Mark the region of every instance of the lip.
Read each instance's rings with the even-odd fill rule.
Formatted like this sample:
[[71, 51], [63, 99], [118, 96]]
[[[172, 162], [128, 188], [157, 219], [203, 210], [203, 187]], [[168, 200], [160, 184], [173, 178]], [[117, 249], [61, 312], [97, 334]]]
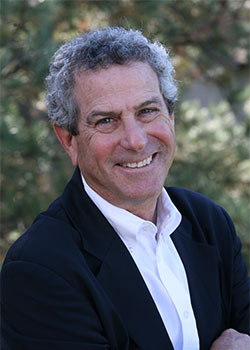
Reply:
[[146, 157], [142, 158], [138, 160], [133, 160], [122, 162], [117, 163], [116, 165], [125, 170], [136, 170], [143, 169], [148, 167], [152, 164], [157, 153], [154, 153]]

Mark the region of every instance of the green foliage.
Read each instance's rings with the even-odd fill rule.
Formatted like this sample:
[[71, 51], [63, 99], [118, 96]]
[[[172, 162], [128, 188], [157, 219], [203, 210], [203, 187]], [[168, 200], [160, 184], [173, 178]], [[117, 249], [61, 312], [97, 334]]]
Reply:
[[[249, 250], [250, 246], [249, 237], [250, 224], [249, 215], [249, 201], [250, 197], [249, 186], [250, 163], [249, 154], [249, 141], [246, 135], [250, 118], [250, 112], [248, 115], [248, 120], [244, 122], [236, 122], [233, 114], [230, 110], [229, 105], [224, 102], [216, 106], [212, 106], [209, 108], [201, 108], [197, 102], [185, 102], [180, 105], [176, 118], [177, 122], [176, 128], [177, 132], [177, 148], [175, 160], [167, 179], [167, 185], [173, 185], [188, 188], [202, 193], [226, 209], [232, 218], [236, 227], [237, 231], [243, 242], [243, 252], [245, 259], [249, 262]], [[245, 101], [245, 108], [247, 108], [247, 101]]]
[[70, 162], [53, 134], [52, 128], [47, 119], [44, 97], [44, 79], [48, 71], [49, 61], [55, 50], [60, 44], [76, 35], [89, 29], [108, 24], [136, 28], [142, 30], [146, 36], [158, 39], [169, 47], [176, 69], [182, 97], [194, 80], [201, 77], [219, 87], [225, 100], [220, 104], [205, 108], [189, 101], [178, 104], [176, 112], [177, 146], [176, 160], [167, 180], [168, 184], [183, 186], [203, 193], [225, 207], [234, 220], [238, 232], [242, 240], [246, 260], [249, 247], [249, 144], [247, 140], [250, 128], [248, 98], [250, 93], [245, 88], [248, 82], [249, 70], [249, 53], [248, 46], [249, 24], [249, 2], [245, 0], [151, 0], [147, 1], [135, 0], [90, 1], [78, 0], [1, 0], [1, 48], [0, 52], [1, 72], [1, 236], [2, 256], [8, 247], [32, 222], [36, 214], [45, 209], [49, 204], [62, 190], [72, 171]]

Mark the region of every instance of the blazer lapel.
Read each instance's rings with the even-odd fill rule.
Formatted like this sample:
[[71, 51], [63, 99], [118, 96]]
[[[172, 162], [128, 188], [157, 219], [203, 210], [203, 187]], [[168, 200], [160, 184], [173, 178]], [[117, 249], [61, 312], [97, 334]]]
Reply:
[[[89, 265], [93, 272], [122, 318], [126, 326], [131, 337], [138, 347], [144, 350], [149, 350], [153, 349], [162, 350], [172, 350], [173, 348], [170, 340], [155, 304], [139, 271], [132, 257], [123, 243], [106, 219], [86, 194], [81, 183], [80, 173], [77, 168], [72, 179], [66, 188], [62, 196], [62, 203], [73, 224], [82, 235], [83, 245], [83, 250], [87, 253], [90, 263]], [[91, 257], [95, 257], [99, 263], [94, 263]]]
[[130, 334], [135, 343], [142, 349], [148, 350], [155, 349], [161, 350], [172, 349], [172, 345], [154, 302], [138, 269], [129, 253], [118, 236], [113, 241], [111, 246], [99, 272], [96, 277], [100, 282], [124, 320]]
[[214, 339], [221, 328], [222, 316], [222, 303], [220, 289], [218, 258], [215, 247], [204, 243], [197, 242], [192, 239], [193, 229], [191, 223], [183, 216], [181, 225], [177, 229], [171, 236], [185, 267], [189, 286], [192, 304], [196, 320], [200, 341], [200, 345], [201, 349], [206, 349], [210, 347], [211, 343], [211, 339]]

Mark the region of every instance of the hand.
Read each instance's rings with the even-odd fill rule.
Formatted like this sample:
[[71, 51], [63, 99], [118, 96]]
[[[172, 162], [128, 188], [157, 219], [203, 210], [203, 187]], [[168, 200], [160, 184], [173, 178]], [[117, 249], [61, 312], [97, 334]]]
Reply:
[[214, 341], [210, 349], [211, 350], [250, 350], [250, 337], [246, 334], [240, 333], [233, 329], [227, 329]]

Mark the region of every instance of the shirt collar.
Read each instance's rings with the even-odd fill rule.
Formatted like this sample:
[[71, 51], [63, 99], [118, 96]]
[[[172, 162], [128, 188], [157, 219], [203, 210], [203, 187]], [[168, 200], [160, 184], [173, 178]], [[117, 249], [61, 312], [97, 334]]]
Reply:
[[135, 243], [139, 232], [142, 227], [147, 227], [149, 231], [155, 234], [160, 232], [169, 235], [178, 227], [181, 221], [181, 215], [180, 213], [171, 200], [165, 188], [163, 188], [157, 203], [157, 227], [154, 223], [145, 220], [131, 213], [124, 209], [114, 206], [99, 195], [88, 185], [82, 174], [81, 175], [83, 184], [86, 192], [98, 208], [103, 214], [115, 230], [127, 243]]

